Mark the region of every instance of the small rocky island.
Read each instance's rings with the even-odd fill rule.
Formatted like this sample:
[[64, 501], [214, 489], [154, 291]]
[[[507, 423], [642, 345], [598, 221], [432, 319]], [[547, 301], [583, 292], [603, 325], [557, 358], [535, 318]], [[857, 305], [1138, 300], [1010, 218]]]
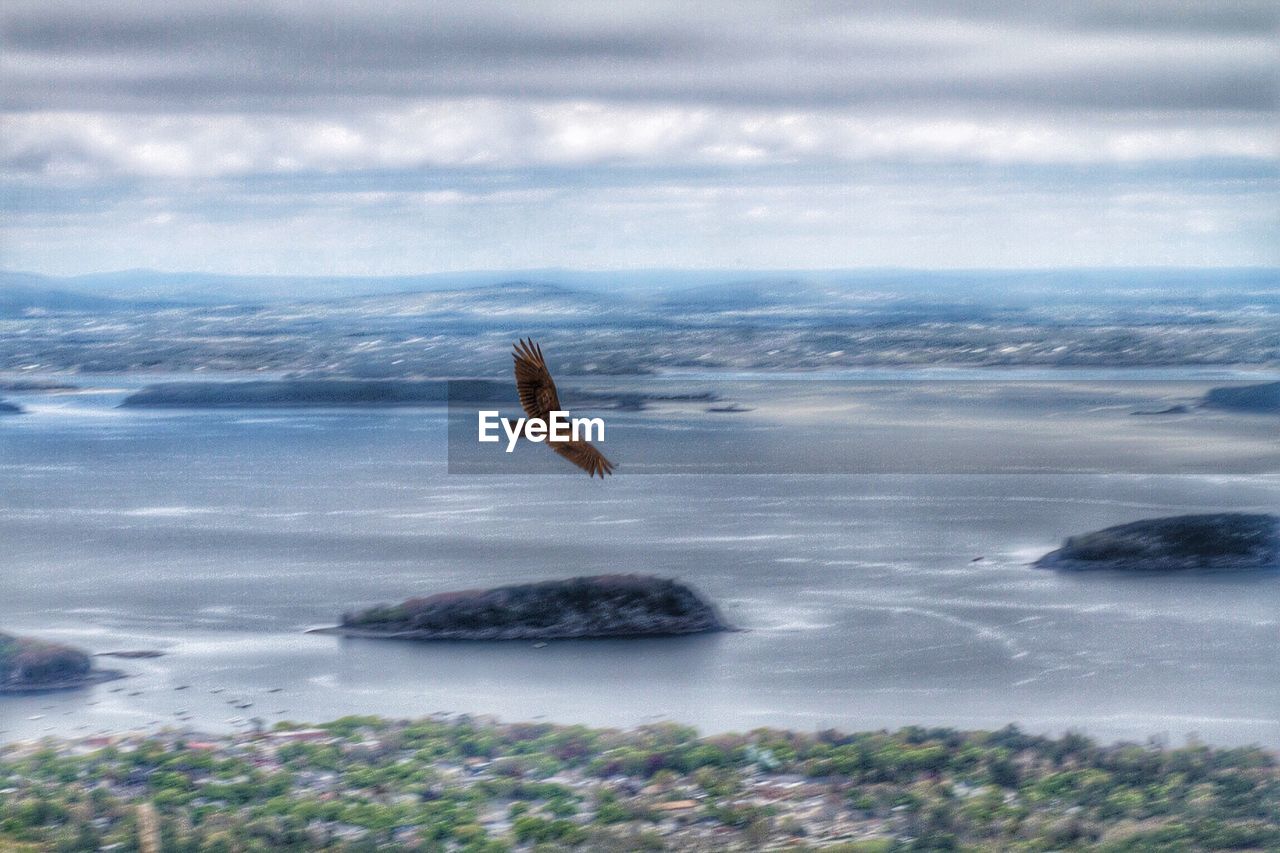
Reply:
[[76, 391], [80, 390], [79, 386], [62, 382], [22, 379], [0, 379], [0, 391], [17, 392], [51, 392], [49, 393]]
[[1140, 571], [1261, 569], [1280, 566], [1280, 518], [1266, 514], [1219, 513], [1170, 517], [1142, 520], [1068, 538], [1062, 547], [1045, 555], [1034, 563], [1035, 567], [1065, 570], [1105, 570]]
[[91, 657], [83, 651], [64, 645], [0, 633], [0, 693], [19, 693], [76, 688], [124, 677], [119, 671], [93, 669]]
[[318, 632], [360, 637], [426, 640], [537, 640], [580, 638], [612, 638], [679, 635], [727, 630], [714, 606], [689, 587], [675, 580], [643, 575], [628, 574], [595, 576], [445, 593], [407, 600], [400, 605], [375, 607], [361, 612], [344, 614], [341, 625]]
[[1249, 385], [1221, 387], [1212, 389], [1205, 394], [1199, 404], [1204, 408], [1247, 413], [1280, 413], [1280, 381]]
[[172, 382], [149, 385], [125, 398], [119, 406], [127, 408], [237, 408], [385, 407], [440, 405], [445, 403], [447, 386], [444, 381], [416, 380], [373, 380], [320, 378], [215, 382]]

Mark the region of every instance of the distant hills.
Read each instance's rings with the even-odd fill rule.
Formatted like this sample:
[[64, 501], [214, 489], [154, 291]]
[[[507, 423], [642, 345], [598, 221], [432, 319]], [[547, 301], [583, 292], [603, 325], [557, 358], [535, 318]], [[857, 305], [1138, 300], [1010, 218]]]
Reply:
[[325, 301], [361, 297], [479, 289], [514, 283], [541, 283], [569, 289], [613, 294], [658, 293], [737, 280], [742, 274], [723, 271], [645, 271], [583, 272], [557, 269], [453, 272], [394, 276], [314, 276], [234, 275], [192, 272], [168, 272], [140, 269], [64, 277], [56, 277], [24, 272], [0, 271], [0, 292], [19, 285], [36, 290], [56, 291], [123, 302], [169, 302], [205, 305], [232, 304], [262, 304], [292, 301]]
[[234, 276], [136, 271], [64, 278], [0, 272], [0, 321], [21, 324], [0, 335], [0, 372], [163, 373], [245, 371], [376, 379], [500, 375], [509, 370], [511, 341], [531, 334], [553, 349], [560, 374], [643, 374], [663, 370], [820, 370], [870, 366], [1020, 366], [1112, 368], [1203, 365], [1280, 366], [1280, 271], [1267, 269], [942, 271], [883, 270], [781, 271], [474, 272], [377, 278]]
[[619, 319], [643, 311], [626, 298], [579, 290], [554, 283], [516, 280], [494, 284], [399, 294], [353, 297], [329, 302], [328, 307], [334, 311], [392, 318], [401, 317], [432, 317], [447, 321], [469, 321], [485, 323], [553, 318], [559, 322], [589, 321], [594, 323], [611, 318]]
[[315, 301], [447, 291], [466, 291], [501, 286], [554, 286], [565, 290], [635, 298], [672, 308], [716, 306], [824, 304], [850, 297], [875, 297], [891, 293], [903, 298], [924, 298], [931, 302], [1061, 300], [1065, 297], [1111, 300], [1141, 290], [1148, 298], [1204, 300], [1252, 293], [1273, 300], [1280, 297], [1280, 270], [1265, 268], [1183, 269], [1116, 268], [1112, 269], [1011, 270], [922, 270], [900, 269], [765, 271], [705, 270], [665, 270], [581, 271], [554, 269], [455, 272], [394, 276], [277, 276], [131, 270], [63, 277], [0, 270], [0, 306], [28, 305], [73, 310], [106, 310], [131, 303], [176, 303], [188, 305], [255, 304], [295, 301]]
[[25, 314], [35, 311], [44, 312], [109, 312], [129, 307], [127, 302], [111, 298], [65, 289], [62, 281], [25, 273], [0, 273], [0, 317]]

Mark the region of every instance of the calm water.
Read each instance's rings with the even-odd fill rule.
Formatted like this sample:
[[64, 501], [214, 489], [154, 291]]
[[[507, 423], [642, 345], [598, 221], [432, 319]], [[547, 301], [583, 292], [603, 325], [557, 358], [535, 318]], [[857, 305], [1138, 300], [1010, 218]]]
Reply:
[[[858, 729], [915, 723], [994, 728], [1013, 721], [1036, 732], [1078, 728], [1108, 739], [1196, 734], [1211, 742], [1280, 744], [1280, 575], [1142, 577], [1057, 575], [1025, 565], [1071, 533], [1162, 514], [1223, 510], [1280, 511], [1280, 453], [1273, 420], [1203, 414], [1143, 419], [1128, 412], [1196, 395], [1206, 382], [758, 383], [720, 389], [753, 411], [717, 415], [694, 403], [607, 415], [618, 475], [605, 484], [578, 476], [447, 474], [444, 410], [138, 412], [113, 408], [128, 383], [100, 380], [95, 394], [6, 396], [31, 408], [29, 415], [0, 419], [0, 542], [4, 546], [0, 628], [76, 643], [93, 651], [163, 648], [162, 659], [106, 662], [131, 678], [79, 692], [0, 698], [0, 739], [180, 725], [217, 732], [260, 719], [324, 720], [349, 712], [412, 716], [444, 711], [622, 726], [665, 717], [713, 731], [769, 725]], [[485, 644], [419, 644], [348, 640], [302, 633], [350, 608], [441, 590], [587, 573], [631, 571], [680, 576], [713, 597], [742, 632], [677, 640]], [[543, 447], [529, 464], [560, 470]]]

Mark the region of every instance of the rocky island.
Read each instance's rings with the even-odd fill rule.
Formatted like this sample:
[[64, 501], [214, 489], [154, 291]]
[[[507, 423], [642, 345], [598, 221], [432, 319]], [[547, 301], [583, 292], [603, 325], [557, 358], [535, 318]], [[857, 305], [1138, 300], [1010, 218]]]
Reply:
[[[451, 404], [497, 404], [516, 406], [519, 402], [513, 385], [509, 380], [470, 379], [360, 379], [330, 377], [292, 377], [281, 379], [239, 381], [194, 381], [166, 382], [149, 385], [127, 396], [119, 405], [125, 408], [345, 408], [418, 407]], [[626, 411], [641, 411], [653, 403], [676, 402], [715, 402], [717, 398], [711, 392], [657, 393], [623, 390], [594, 390], [562, 389], [561, 393], [580, 404]]]
[[1280, 413], [1280, 382], [1269, 382], [1258, 384], [1215, 388], [1208, 391], [1199, 404], [1204, 408], [1247, 413]]
[[67, 392], [80, 390], [79, 386], [62, 382], [20, 379], [0, 379], [0, 391], [15, 392]]
[[293, 379], [217, 382], [173, 382], [150, 385], [126, 397], [120, 405], [129, 408], [229, 408], [382, 407], [440, 405], [446, 402], [446, 383], [442, 381], [418, 380]]
[[1065, 570], [1104, 570], [1141, 571], [1258, 569], [1280, 566], [1280, 518], [1266, 514], [1219, 513], [1170, 517], [1142, 520], [1068, 538], [1062, 547], [1045, 555], [1034, 563], [1035, 567]]
[[644, 637], [677, 635], [728, 630], [713, 605], [687, 586], [675, 580], [643, 575], [628, 574], [595, 576], [443, 593], [344, 615], [340, 626], [318, 631], [358, 637], [428, 640], [493, 640]]
[[91, 657], [83, 651], [64, 645], [0, 633], [0, 693], [19, 693], [76, 688], [124, 677], [118, 671], [93, 669]]

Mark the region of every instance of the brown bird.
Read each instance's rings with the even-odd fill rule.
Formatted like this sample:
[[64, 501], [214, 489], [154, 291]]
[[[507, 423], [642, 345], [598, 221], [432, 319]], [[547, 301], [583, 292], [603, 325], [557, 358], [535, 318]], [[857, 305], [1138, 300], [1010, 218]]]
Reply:
[[[513, 349], [515, 379], [522, 407], [527, 416], [549, 422], [551, 411], [563, 411], [557, 395], [556, 387], [547, 367], [540, 347], [531, 340], [522, 339]], [[552, 441], [548, 437], [548, 443], [555, 452], [587, 472], [591, 476], [599, 475], [602, 479], [613, 471], [613, 464], [589, 442], [581, 440]]]

